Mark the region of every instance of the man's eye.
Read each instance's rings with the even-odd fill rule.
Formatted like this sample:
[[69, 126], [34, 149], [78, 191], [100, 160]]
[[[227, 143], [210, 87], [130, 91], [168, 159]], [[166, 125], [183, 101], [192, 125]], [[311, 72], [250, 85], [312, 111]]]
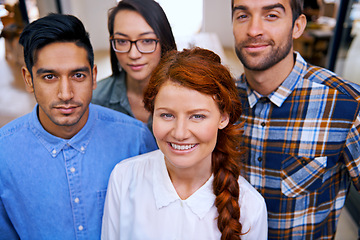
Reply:
[[266, 18], [271, 20], [275, 20], [279, 18], [277, 14], [268, 14], [266, 17]]
[[50, 74], [49, 75], [45, 75], [43, 78], [46, 80], [52, 80], [56, 77], [54, 75]]
[[85, 77], [85, 75], [81, 73], [78, 73], [74, 74], [74, 77], [77, 78], [81, 78]]
[[237, 20], [243, 20], [249, 17], [248, 16], [247, 14], [243, 14], [239, 13], [239, 14], [234, 15], [234, 18]]

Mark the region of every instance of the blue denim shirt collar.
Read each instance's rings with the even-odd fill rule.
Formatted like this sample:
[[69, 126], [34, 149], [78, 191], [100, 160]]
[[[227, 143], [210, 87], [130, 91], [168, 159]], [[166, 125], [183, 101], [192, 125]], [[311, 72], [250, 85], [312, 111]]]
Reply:
[[93, 129], [95, 122], [95, 118], [96, 112], [89, 105], [89, 116], [87, 121], [84, 127], [74, 136], [70, 139], [63, 139], [53, 135], [46, 131], [41, 124], [38, 118], [37, 113], [38, 105], [36, 105], [33, 110], [29, 119], [30, 128], [33, 133], [38, 139], [53, 158], [57, 157], [57, 156], [66, 146], [70, 146], [81, 153], [85, 153], [87, 147], [91, 139], [91, 135], [93, 134]]

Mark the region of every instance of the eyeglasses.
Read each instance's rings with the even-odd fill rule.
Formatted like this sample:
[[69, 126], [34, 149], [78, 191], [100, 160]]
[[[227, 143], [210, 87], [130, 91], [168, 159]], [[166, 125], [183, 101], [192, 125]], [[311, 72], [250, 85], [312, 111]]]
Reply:
[[155, 39], [140, 39], [133, 41], [125, 39], [117, 39], [112, 36], [110, 39], [113, 49], [116, 52], [122, 53], [126, 53], [130, 51], [133, 44], [134, 43], [137, 49], [140, 53], [151, 53], [155, 51], [159, 40]]

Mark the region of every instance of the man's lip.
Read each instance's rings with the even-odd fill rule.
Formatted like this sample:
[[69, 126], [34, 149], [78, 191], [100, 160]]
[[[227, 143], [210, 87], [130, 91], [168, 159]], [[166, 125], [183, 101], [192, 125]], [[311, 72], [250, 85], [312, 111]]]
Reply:
[[79, 107], [80, 106], [74, 105], [70, 105], [72, 106], [55, 106], [54, 108], [58, 110], [62, 113], [65, 114], [69, 114], [75, 111], [75, 109]]
[[54, 106], [54, 108], [63, 109], [67, 109], [74, 108], [78, 107], [78, 105], [58, 105]]
[[247, 44], [243, 47], [248, 48], [257, 48], [266, 47], [270, 45], [266, 43], [255, 43], [253, 44]]
[[247, 51], [252, 52], [254, 52], [261, 51], [265, 49], [270, 45], [268, 44], [248, 44], [250, 45], [245, 45], [244, 47]]

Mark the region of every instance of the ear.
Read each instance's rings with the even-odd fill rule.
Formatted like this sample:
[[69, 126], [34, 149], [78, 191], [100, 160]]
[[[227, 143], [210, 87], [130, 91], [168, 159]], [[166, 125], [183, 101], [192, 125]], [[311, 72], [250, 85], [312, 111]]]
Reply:
[[303, 33], [306, 27], [307, 23], [307, 22], [306, 18], [304, 14], [301, 14], [295, 21], [293, 28], [293, 39], [296, 39], [300, 37]]
[[93, 89], [94, 90], [96, 89], [97, 85], [97, 65], [94, 64], [94, 66], [92, 72]]
[[220, 122], [219, 123], [219, 127], [217, 128], [222, 129], [223, 129], [228, 125], [229, 121], [229, 117], [228, 113], [223, 113], [221, 116]]
[[27, 68], [26, 67], [22, 67], [22, 73], [23, 79], [25, 83], [25, 87], [27, 92], [32, 93], [34, 92], [33, 81], [31, 75], [31, 74]]

